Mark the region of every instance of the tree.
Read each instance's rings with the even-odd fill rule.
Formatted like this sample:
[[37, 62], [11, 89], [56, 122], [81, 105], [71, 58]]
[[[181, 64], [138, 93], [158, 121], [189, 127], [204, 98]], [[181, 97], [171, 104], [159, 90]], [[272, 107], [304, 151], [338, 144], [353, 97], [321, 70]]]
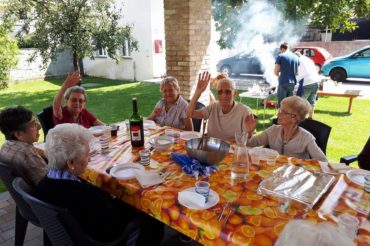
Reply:
[[[353, 19], [359, 17], [369, 17], [370, 11], [370, 0], [343, 0], [339, 1], [327, 0], [303, 0], [299, 1], [293, 0], [265, 0], [282, 12], [287, 21], [298, 22], [305, 18], [309, 20], [312, 26], [321, 28], [328, 27], [333, 31], [339, 29], [341, 32], [354, 30], [357, 27], [355, 22], [351, 21]], [[221, 48], [233, 48], [233, 42], [241, 28], [242, 24], [239, 17], [242, 7], [247, 3], [253, 0], [212, 0], [213, 4], [213, 9], [212, 13], [216, 23], [216, 30], [220, 32], [221, 35], [218, 43]]]
[[12, 23], [5, 21], [4, 22], [0, 24], [0, 89], [7, 87], [7, 85], [9, 74], [10, 69], [17, 64], [17, 59], [18, 49], [16, 41], [9, 36], [9, 32], [10, 32], [13, 25]]
[[74, 70], [80, 70], [80, 63], [85, 56], [94, 59], [94, 51], [101, 48], [106, 49], [108, 56], [118, 62], [119, 55], [117, 51], [123, 44], [127, 40], [130, 44], [131, 50], [137, 50], [137, 42], [132, 36], [132, 27], [128, 25], [118, 25], [121, 18], [121, 10], [115, 7], [115, 0], [10, 0], [7, 11], [4, 18], [20, 20], [22, 27], [16, 36], [21, 39], [32, 32], [37, 50], [30, 59], [33, 60], [39, 52], [46, 66], [50, 59], [55, 60], [59, 52], [70, 50], [72, 53]]

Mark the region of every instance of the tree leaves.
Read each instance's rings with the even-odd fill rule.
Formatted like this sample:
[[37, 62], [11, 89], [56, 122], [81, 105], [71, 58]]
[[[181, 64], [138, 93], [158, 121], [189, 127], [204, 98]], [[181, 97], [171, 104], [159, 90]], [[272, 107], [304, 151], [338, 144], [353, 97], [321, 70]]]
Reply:
[[115, 7], [115, 1], [111, 0], [10, 0], [8, 9], [5, 18], [19, 21], [20, 13], [25, 17], [22, 21], [22, 27], [17, 36], [22, 38], [32, 32], [35, 38], [34, 41], [39, 53], [43, 59], [44, 65], [47, 65], [50, 60], [56, 59], [58, 53], [69, 49], [72, 53], [74, 58], [74, 67], [78, 70], [78, 60], [85, 57], [94, 58], [94, 51], [99, 47], [103, 47], [107, 49], [108, 56], [118, 61], [117, 51], [121, 48], [125, 40], [131, 40], [131, 49], [137, 49], [137, 42], [132, 36], [132, 30], [130, 26], [122, 25], [119, 23], [122, 17], [120, 10]]
[[[354, 18], [369, 17], [370, 11], [370, 0], [342, 0], [338, 1], [328, 0], [302, 0], [298, 1], [294, 0], [265, 0], [281, 11], [287, 21], [295, 23], [307, 18], [311, 26], [322, 28], [329, 27], [332, 31], [339, 30], [343, 32], [346, 31], [352, 31], [357, 27], [356, 23], [352, 21]], [[216, 25], [216, 30], [220, 32], [221, 35], [219, 40], [217, 41], [221, 48], [232, 48], [236, 37], [241, 29], [241, 20], [240, 11], [244, 5], [253, 1], [243, 0], [212, 0], [212, 12]], [[260, 0], [254, 0], [255, 2]]]

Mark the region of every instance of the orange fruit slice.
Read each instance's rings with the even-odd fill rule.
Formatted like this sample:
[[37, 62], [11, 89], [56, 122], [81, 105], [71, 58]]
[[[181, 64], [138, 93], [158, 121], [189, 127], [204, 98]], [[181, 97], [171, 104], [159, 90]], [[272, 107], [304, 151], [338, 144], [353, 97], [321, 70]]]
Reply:
[[247, 195], [247, 199], [252, 200], [262, 200], [263, 198], [264, 197], [256, 194], [249, 194], [251, 195]]
[[284, 221], [285, 222], [280, 222], [274, 226], [274, 231], [277, 237], [278, 236], [279, 236], [285, 227], [285, 225], [288, 223]]
[[248, 225], [243, 225], [242, 227], [241, 225], [241, 230], [244, 236], [249, 237], [253, 237], [255, 236], [255, 232], [254, 228]]
[[265, 207], [263, 211], [265, 216], [266, 216], [273, 219], [277, 218], [277, 217], [274, 211], [271, 207]]
[[247, 218], [247, 222], [252, 225], [255, 226], [260, 226], [261, 224], [261, 216], [257, 215], [259, 216], [248, 216]]

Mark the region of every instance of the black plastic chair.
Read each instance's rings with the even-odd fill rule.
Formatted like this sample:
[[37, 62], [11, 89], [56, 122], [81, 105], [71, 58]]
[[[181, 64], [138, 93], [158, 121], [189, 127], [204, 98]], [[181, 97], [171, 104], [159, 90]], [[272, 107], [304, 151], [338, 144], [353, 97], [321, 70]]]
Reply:
[[340, 163], [346, 163], [344, 164], [349, 165], [353, 162], [358, 161], [359, 167], [363, 169], [368, 170], [370, 171], [370, 157], [369, 159], [370, 153], [369, 154], [370, 144], [370, 137], [369, 137], [362, 150], [358, 155], [351, 155], [345, 156], [340, 158]]
[[139, 232], [140, 220], [136, 223], [129, 223], [125, 230], [125, 232], [112, 242], [99, 242], [93, 239], [85, 232], [67, 209], [49, 204], [34, 197], [28, 192], [29, 187], [25, 181], [22, 178], [18, 177], [13, 181], [14, 190], [19, 193], [30, 206], [36, 215], [49, 238], [53, 246], [84, 245], [122, 245], [122, 242], [127, 241], [125, 245], [134, 245]]
[[[326, 154], [327, 143], [328, 141], [331, 130], [331, 127], [321, 122], [311, 119], [305, 119], [299, 126], [310, 132], [315, 138], [317, 144], [324, 154]], [[278, 118], [274, 118], [272, 121], [273, 124], [278, 124], [277, 119]]]
[[[196, 119], [192, 118], [193, 126], [194, 131], [200, 132], [202, 123], [202, 119]], [[205, 107], [204, 103], [198, 102], [196, 104], [195, 110], [197, 110]], [[189, 100], [186, 101], [190, 102]]]
[[7, 190], [8, 190], [16, 204], [15, 232], [15, 246], [19, 246], [23, 245], [24, 240], [28, 224], [28, 220], [29, 221], [36, 226], [41, 227], [39, 221], [28, 204], [13, 188], [12, 183], [15, 178], [19, 177], [18, 173], [9, 166], [4, 163], [0, 162], [0, 176]]
[[44, 141], [46, 138], [46, 136], [49, 130], [54, 127], [53, 118], [53, 107], [51, 106], [47, 106], [49, 107], [45, 107], [41, 112], [40, 111], [37, 115], [38, 118], [42, 127], [44, 134]]

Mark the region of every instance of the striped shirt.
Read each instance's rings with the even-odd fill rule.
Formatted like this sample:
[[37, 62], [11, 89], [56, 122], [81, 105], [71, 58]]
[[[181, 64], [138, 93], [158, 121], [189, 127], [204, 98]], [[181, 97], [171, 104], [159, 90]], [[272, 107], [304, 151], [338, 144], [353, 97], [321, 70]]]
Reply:
[[47, 165], [43, 158], [37, 153], [33, 145], [29, 144], [25, 142], [12, 140], [7, 140], [3, 145], [0, 151], [0, 160], [5, 162], [7, 164], [12, 165], [11, 167], [15, 169], [23, 178], [31, 182], [32, 184], [37, 185], [40, 180], [46, 175], [48, 170]]

